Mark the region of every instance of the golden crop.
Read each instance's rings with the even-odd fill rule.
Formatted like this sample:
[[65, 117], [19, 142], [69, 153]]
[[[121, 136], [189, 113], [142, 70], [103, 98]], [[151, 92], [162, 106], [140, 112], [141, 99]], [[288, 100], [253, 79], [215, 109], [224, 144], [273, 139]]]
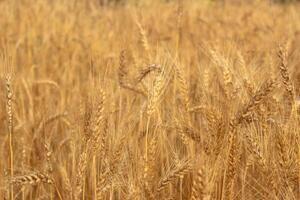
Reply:
[[299, 128], [300, 94], [300, 6], [296, 3], [278, 4], [267, 1], [207, 1], [187, 0], [166, 2], [157, 0], [132, 1], [110, 5], [103, 5], [97, 0], [1, 0], [0, 5], [0, 65], [1, 73], [0, 92], [0, 199], [32, 200], [36, 199], [65, 200], [155, 200], [159, 199], [166, 200], [249, 200], [253, 199], [296, 200], [300, 198], [300, 132]]

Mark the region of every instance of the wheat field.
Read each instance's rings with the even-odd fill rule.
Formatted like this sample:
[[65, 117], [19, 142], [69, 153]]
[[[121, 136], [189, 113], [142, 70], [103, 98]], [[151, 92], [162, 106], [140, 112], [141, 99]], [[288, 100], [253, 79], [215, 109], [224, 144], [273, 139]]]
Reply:
[[108, 1], [84, 0], [0, 0], [0, 199], [7, 200], [171, 200], [295, 200], [300, 199], [300, 132], [299, 127], [300, 97], [300, 7], [296, 2], [282, 3], [267, 1], [238, 1], [182, 0], [177, 1], [149, 0]]

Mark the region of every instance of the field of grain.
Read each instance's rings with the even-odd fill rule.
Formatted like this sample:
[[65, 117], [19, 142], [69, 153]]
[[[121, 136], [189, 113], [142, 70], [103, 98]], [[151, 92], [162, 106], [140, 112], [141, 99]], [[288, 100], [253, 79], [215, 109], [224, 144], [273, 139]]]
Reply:
[[296, 3], [277, 3], [269, 1], [235, 1], [185, 0], [173, 1], [153, 0], [129, 1], [63, 0], [0, 0], [0, 199], [9, 200], [170, 200], [296, 200], [300, 198], [300, 132], [299, 128], [300, 100], [300, 6]]

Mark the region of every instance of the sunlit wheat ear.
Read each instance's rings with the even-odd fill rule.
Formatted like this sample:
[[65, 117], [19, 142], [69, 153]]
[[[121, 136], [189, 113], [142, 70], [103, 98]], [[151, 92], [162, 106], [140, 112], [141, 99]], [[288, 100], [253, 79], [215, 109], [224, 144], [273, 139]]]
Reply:
[[97, 94], [97, 104], [95, 114], [92, 121], [93, 133], [91, 143], [90, 141], [92, 153], [95, 155], [100, 149], [101, 147], [101, 140], [104, 135], [105, 138], [105, 133], [103, 130], [103, 129], [105, 126], [105, 115], [104, 111], [106, 99], [106, 95], [104, 91], [101, 89], [100, 88]]
[[20, 185], [35, 185], [40, 183], [53, 184], [54, 184], [54, 180], [52, 179], [47, 175], [40, 172], [33, 172], [35, 173], [24, 175], [18, 176], [14, 176], [9, 182], [11, 183], [9, 184]]
[[44, 145], [46, 156], [45, 155], [46, 159], [46, 170], [48, 174], [52, 174], [53, 170], [52, 158], [52, 149], [49, 142], [45, 142], [45, 145]]
[[172, 76], [172, 66], [166, 63], [162, 70], [155, 78], [152, 89], [150, 91], [150, 96], [148, 101], [147, 112], [148, 116], [150, 116], [154, 111], [157, 107], [160, 102], [163, 95]]
[[191, 200], [203, 200], [205, 195], [204, 192], [206, 184], [204, 172], [203, 167], [202, 165], [198, 170], [195, 176], [194, 177], [192, 188], [192, 191]]
[[188, 111], [190, 106], [189, 99], [189, 91], [188, 84], [185, 77], [184, 70], [179, 64], [175, 64], [176, 76], [178, 82], [178, 86], [180, 94], [181, 94], [183, 103], [185, 107], [186, 111]]
[[244, 82], [244, 87], [245, 87], [249, 96], [252, 96], [254, 93], [255, 88], [254, 90], [254, 84], [247, 79], [245, 77], [243, 84]]
[[206, 68], [203, 73], [203, 83], [204, 89], [208, 92], [209, 92], [210, 80], [210, 73], [209, 69]]
[[237, 51], [237, 55], [238, 61], [242, 68], [243, 68], [243, 72], [246, 73], [247, 73], [246, 63], [244, 57], [241, 52], [242, 51]]
[[254, 94], [255, 82], [253, 81], [253, 77], [252, 79], [251, 74], [244, 58], [241, 51], [237, 51], [237, 55], [238, 61], [242, 69], [243, 77], [243, 82], [244, 86], [247, 90], [248, 95], [252, 96], [253, 92]]
[[251, 115], [255, 110], [268, 96], [273, 91], [276, 86], [276, 82], [273, 80], [268, 80], [263, 84], [259, 90], [255, 92], [255, 93], [251, 98], [248, 104], [237, 114], [236, 118], [236, 122], [239, 124], [241, 124], [243, 122], [247, 122], [249, 121], [249, 117], [251, 117]]
[[111, 173], [116, 173], [118, 166], [119, 163], [122, 158], [123, 152], [123, 150], [126, 144], [126, 138], [124, 134], [120, 140], [120, 141], [117, 147], [112, 156], [112, 159], [110, 165], [110, 169]]
[[89, 98], [86, 98], [86, 99], [85, 103], [84, 101], [85, 107], [82, 114], [83, 128], [83, 139], [84, 143], [87, 143], [90, 139], [92, 135], [91, 127], [92, 113], [92, 107]]
[[106, 171], [101, 174], [100, 173], [100, 177], [98, 181], [96, 190], [97, 194], [97, 199], [101, 200], [102, 198], [103, 200], [103, 194], [108, 190], [110, 186], [110, 182], [109, 178], [110, 174], [109, 171]]
[[279, 161], [278, 162], [282, 169], [285, 169], [289, 163], [288, 149], [288, 145], [286, 141], [286, 139], [283, 135], [279, 135], [285, 133], [281, 133], [278, 135], [277, 136], [276, 147], [278, 154]]
[[177, 179], [178, 179], [181, 177], [182, 177], [191, 171], [191, 161], [188, 159], [177, 162], [172, 168], [171, 168], [167, 171], [165, 175], [160, 181], [157, 187], [157, 192], [161, 192], [164, 189], [171, 183]]
[[119, 60], [119, 64], [118, 73], [119, 84], [121, 87], [134, 92], [140, 94], [144, 96], [147, 96], [144, 91], [137, 87], [133, 85], [132, 84], [130, 79], [129, 78], [129, 67], [127, 63], [126, 62], [126, 51], [124, 50], [122, 50], [120, 54]]
[[287, 50], [282, 46], [280, 46], [278, 52], [278, 56], [280, 60], [279, 67], [282, 79], [283, 85], [284, 85], [286, 90], [289, 95], [292, 101], [294, 97], [294, 92], [293, 87], [289, 73], [287, 63]]
[[156, 156], [157, 152], [157, 143], [158, 141], [156, 136], [154, 136], [151, 140], [149, 144], [149, 150], [147, 151], [148, 155], [146, 160], [146, 155], [144, 155], [144, 161], [145, 159], [143, 166], [144, 164], [142, 187], [143, 190], [147, 199], [153, 200], [156, 199], [155, 195], [153, 192], [153, 188], [155, 181], [155, 175], [157, 167], [155, 162], [157, 158]]
[[139, 30], [140, 35], [142, 43], [142, 45], [147, 55], [147, 62], [145, 63], [150, 64], [151, 58], [150, 47], [147, 36], [146, 31], [142, 25], [138, 18], [137, 13], [134, 14], [136, 14], [135, 17], [135, 22]]
[[233, 75], [230, 68], [230, 64], [229, 61], [214, 48], [210, 47], [209, 49], [209, 53], [212, 60], [215, 64], [217, 66], [221, 68], [222, 69], [224, 85], [225, 85], [225, 91], [227, 98], [231, 98], [232, 89], [233, 85]]
[[181, 140], [184, 145], [188, 146], [189, 142], [189, 138], [186, 136], [184, 131], [183, 130], [181, 123], [180, 124], [178, 120], [175, 120], [176, 131], [179, 135]]
[[125, 59], [126, 59], [126, 52], [127, 51], [123, 50], [120, 52], [119, 61], [119, 69], [118, 73], [120, 85], [124, 84], [122, 83], [124, 80], [128, 75], [128, 71]]
[[199, 143], [200, 141], [201, 143], [201, 138], [199, 133], [192, 127], [185, 125], [180, 125], [182, 126], [177, 126], [176, 130], [178, 131], [182, 138], [186, 138], [183, 140], [186, 145], [188, 145], [187, 140], [186, 142], [187, 138], [185, 137], [187, 137], [194, 141]]
[[[9, 160], [10, 172], [10, 176], [13, 177], [14, 175], [14, 152], [13, 143], [14, 143], [13, 139], [14, 131], [13, 110], [13, 95], [11, 83], [11, 74], [7, 74], [6, 77], [6, 100], [7, 98], [6, 105], [6, 109], [8, 121], [8, 125], [9, 143], [9, 156], [10, 156]], [[13, 183], [10, 188], [10, 194], [13, 199], [14, 197], [14, 190]]]
[[12, 98], [13, 96], [11, 84], [11, 75], [8, 74], [6, 77], [5, 81], [6, 85], [6, 89], [7, 95], [6, 94], [7, 100], [7, 104], [6, 109], [7, 107], [8, 123], [8, 127], [9, 133], [12, 133], [13, 131], [13, 116], [12, 111], [13, 113], [12, 108]]
[[71, 196], [73, 192], [73, 190], [70, 178], [68, 174], [67, 169], [66, 169], [63, 167], [59, 167], [60, 177], [61, 175], [62, 181], [62, 187], [63, 187], [62, 189], [68, 193], [68, 196]]
[[155, 172], [155, 165], [157, 149], [157, 142], [158, 144], [157, 136], [154, 136], [151, 140], [149, 144], [149, 151], [147, 152], [148, 154], [148, 160], [145, 162], [144, 167], [144, 172], [143, 176], [145, 180], [146, 183], [147, 181], [147, 184], [151, 185], [153, 180], [154, 180]]
[[86, 152], [84, 151], [80, 154], [78, 166], [77, 168], [76, 181], [76, 186], [75, 199], [79, 199], [80, 194], [81, 194], [84, 181], [86, 174], [87, 164], [88, 160], [88, 156]]
[[234, 184], [237, 171], [238, 152], [238, 144], [237, 139], [236, 132], [231, 135], [230, 138], [229, 142], [230, 146], [228, 159], [225, 179], [225, 198], [229, 200], [233, 199], [234, 193]]
[[120, 141], [116, 149], [113, 153], [110, 164], [108, 169], [100, 175], [99, 181], [98, 181], [96, 190], [98, 199], [101, 199], [102, 196], [104, 191], [106, 191], [110, 186], [110, 181], [111, 183], [110, 177], [116, 175], [118, 171], [118, 168], [120, 164], [121, 158], [122, 160], [122, 155], [126, 140], [126, 138], [124, 135], [120, 140]]
[[266, 161], [263, 154], [262, 153], [261, 149], [258, 142], [257, 142], [256, 138], [255, 138], [248, 133], [245, 134], [245, 135], [247, 143], [249, 147], [248, 150], [249, 148], [249, 150], [254, 156], [258, 161], [258, 163], [263, 167], [261, 168], [266, 169], [267, 165], [266, 167]]

